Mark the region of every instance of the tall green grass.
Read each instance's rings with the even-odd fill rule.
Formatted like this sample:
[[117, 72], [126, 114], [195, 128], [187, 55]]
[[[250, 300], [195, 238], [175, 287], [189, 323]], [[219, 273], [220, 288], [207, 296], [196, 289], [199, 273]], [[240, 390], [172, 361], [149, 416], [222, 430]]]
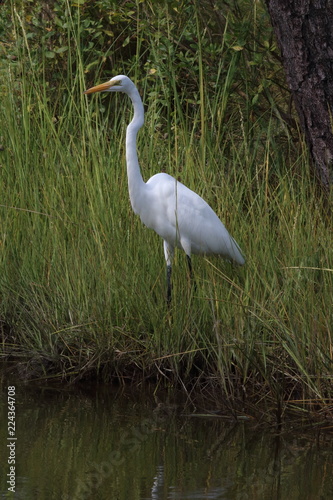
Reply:
[[[165, 299], [165, 267], [161, 238], [143, 226], [132, 212], [128, 197], [124, 150], [125, 129], [132, 113], [127, 96], [98, 96], [89, 99], [81, 93], [87, 84], [78, 53], [77, 74], [69, 74], [59, 88], [48, 89], [47, 80], [32, 65], [23, 66], [20, 80], [6, 66], [1, 73], [3, 93], [0, 114], [2, 149], [0, 153], [1, 200], [0, 213], [0, 315], [2, 327], [2, 355], [17, 360], [20, 371], [28, 378], [62, 378], [74, 380], [88, 376], [136, 380], [153, 376], [161, 385], [178, 383], [189, 393], [202, 392], [220, 406], [226, 403], [236, 411], [256, 406], [281, 420], [287, 409], [301, 414], [332, 415], [332, 305], [333, 271], [330, 201], [321, 194], [310, 172], [308, 156], [302, 137], [280, 139], [285, 125], [274, 116], [274, 105], [253, 121], [243, 108], [231, 105], [234, 65], [238, 63], [236, 51], [224, 82], [217, 81], [215, 94], [205, 92], [205, 73], [200, 72], [200, 100], [190, 113], [184, 104], [185, 92], [176, 86], [177, 72], [167, 60], [171, 88], [165, 89], [158, 77], [140, 85], [147, 108], [145, 128], [137, 144], [144, 179], [161, 170], [169, 172], [205, 198], [219, 215], [246, 254], [247, 263], [239, 269], [217, 258], [193, 257], [197, 289], [191, 287], [183, 253], [175, 254], [172, 306], [168, 310]], [[170, 113], [165, 117], [158, 102], [169, 98]], [[22, 61], [28, 61], [29, 43], [22, 47]]]

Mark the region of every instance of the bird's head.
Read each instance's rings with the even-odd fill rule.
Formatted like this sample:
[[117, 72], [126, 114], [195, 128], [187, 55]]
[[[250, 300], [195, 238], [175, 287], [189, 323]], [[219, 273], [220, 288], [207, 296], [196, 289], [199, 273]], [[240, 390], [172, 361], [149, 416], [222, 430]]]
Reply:
[[111, 80], [88, 89], [84, 91], [84, 94], [88, 94], [105, 91], [108, 92], [120, 92], [129, 93], [135, 87], [132, 81], [126, 76], [122, 75], [119, 75], [112, 78]]

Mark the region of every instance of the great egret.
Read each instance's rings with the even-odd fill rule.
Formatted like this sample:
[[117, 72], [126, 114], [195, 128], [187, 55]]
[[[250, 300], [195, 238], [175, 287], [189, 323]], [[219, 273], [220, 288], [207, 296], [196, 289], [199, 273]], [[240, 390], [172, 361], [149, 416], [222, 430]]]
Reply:
[[159, 173], [152, 176], [145, 184], [140, 171], [136, 146], [137, 133], [144, 123], [144, 110], [142, 101], [136, 86], [127, 76], [119, 75], [106, 82], [88, 89], [83, 93], [90, 94], [103, 91], [112, 92], [122, 92], [128, 95], [132, 102], [134, 109], [134, 116], [127, 128], [126, 137], [126, 156], [129, 194], [132, 207], [135, 213], [139, 215], [143, 223], [163, 238], [164, 242], [164, 253], [167, 266], [167, 302], [171, 301], [171, 277], [172, 261], [175, 247], [183, 249], [187, 256], [190, 273], [192, 277], [191, 254], [217, 254], [240, 265], [246, 263], [239, 246], [229, 234], [226, 228], [212, 209], [200, 196], [166, 173]]

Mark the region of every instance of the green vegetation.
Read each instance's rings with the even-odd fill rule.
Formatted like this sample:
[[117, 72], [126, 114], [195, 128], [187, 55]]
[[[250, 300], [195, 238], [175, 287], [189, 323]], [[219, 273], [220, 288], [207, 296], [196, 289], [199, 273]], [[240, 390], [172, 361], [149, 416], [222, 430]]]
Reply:
[[[14, 359], [23, 377], [75, 380], [84, 377], [118, 378], [137, 382], [152, 376], [160, 386], [178, 384], [193, 395], [200, 392], [233, 411], [260, 413], [281, 420], [290, 410], [300, 416], [332, 417], [333, 318], [332, 313], [333, 268], [331, 203], [311, 177], [307, 151], [290, 108], [265, 11], [257, 2], [235, 2], [232, 9], [224, 3], [215, 11], [203, 2], [127, 2], [121, 7], [103, 0], [94, 2], [45, 2], [34, 6], [17, 0], [0, 7], [8, 15], [1, 16], [0, 109], [0, 180], [1, 184], [0, 237], [1, 352], [3, 359]], [[139, 137], [139, 155], [144, 179], [163, 169], [195, 190], [211, 204], [245, 252], [247, 264], [237, 269], [219, 259], [193, 257], [197, 291], [190, 287], [183, 253], [178, 253], [175, 260], [173, 304], [168, 312], [165, 301], [165, 267], [161, 240], [132, 213], [128, 197], [124, 153], [125, 130], [132, 111], [127, 96], [106, 95], [89, 98], [81, 93], [86, 87], [119, 73], [129, 74], [139, 85], [146, 107], [146, 125]]]

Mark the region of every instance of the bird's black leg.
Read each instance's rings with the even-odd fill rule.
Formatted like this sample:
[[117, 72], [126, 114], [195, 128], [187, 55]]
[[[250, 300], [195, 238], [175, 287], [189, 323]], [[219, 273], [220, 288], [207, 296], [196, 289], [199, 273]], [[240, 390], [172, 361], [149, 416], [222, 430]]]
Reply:
[[186, 254], [188, 265], [190, 276], [191, 279], [193, 279], [193, 272], [191, 258], [190, 256]]
[[192, 265], [191, 258], [190, 256], [186, 254], [188, 265], [191, 282], [192, 280], [194, 284], [194, 288], [196, 292], [197, 288], [196, 282], [194, 277]]
[[169, 263], [169, 265], [167, 265], [167, 302], [168, 306], [170, 305], [171, 301], [171, 291], [172, 293], [171, 277], [172, 267]]
[[171, 303], [172, 284], [171, 283], [172, 261], [173, 257], [174, 249], [165, 239], [164, 241], [164, 250], [165, 258], [167, 266], [167, 303], [169, 307]]

